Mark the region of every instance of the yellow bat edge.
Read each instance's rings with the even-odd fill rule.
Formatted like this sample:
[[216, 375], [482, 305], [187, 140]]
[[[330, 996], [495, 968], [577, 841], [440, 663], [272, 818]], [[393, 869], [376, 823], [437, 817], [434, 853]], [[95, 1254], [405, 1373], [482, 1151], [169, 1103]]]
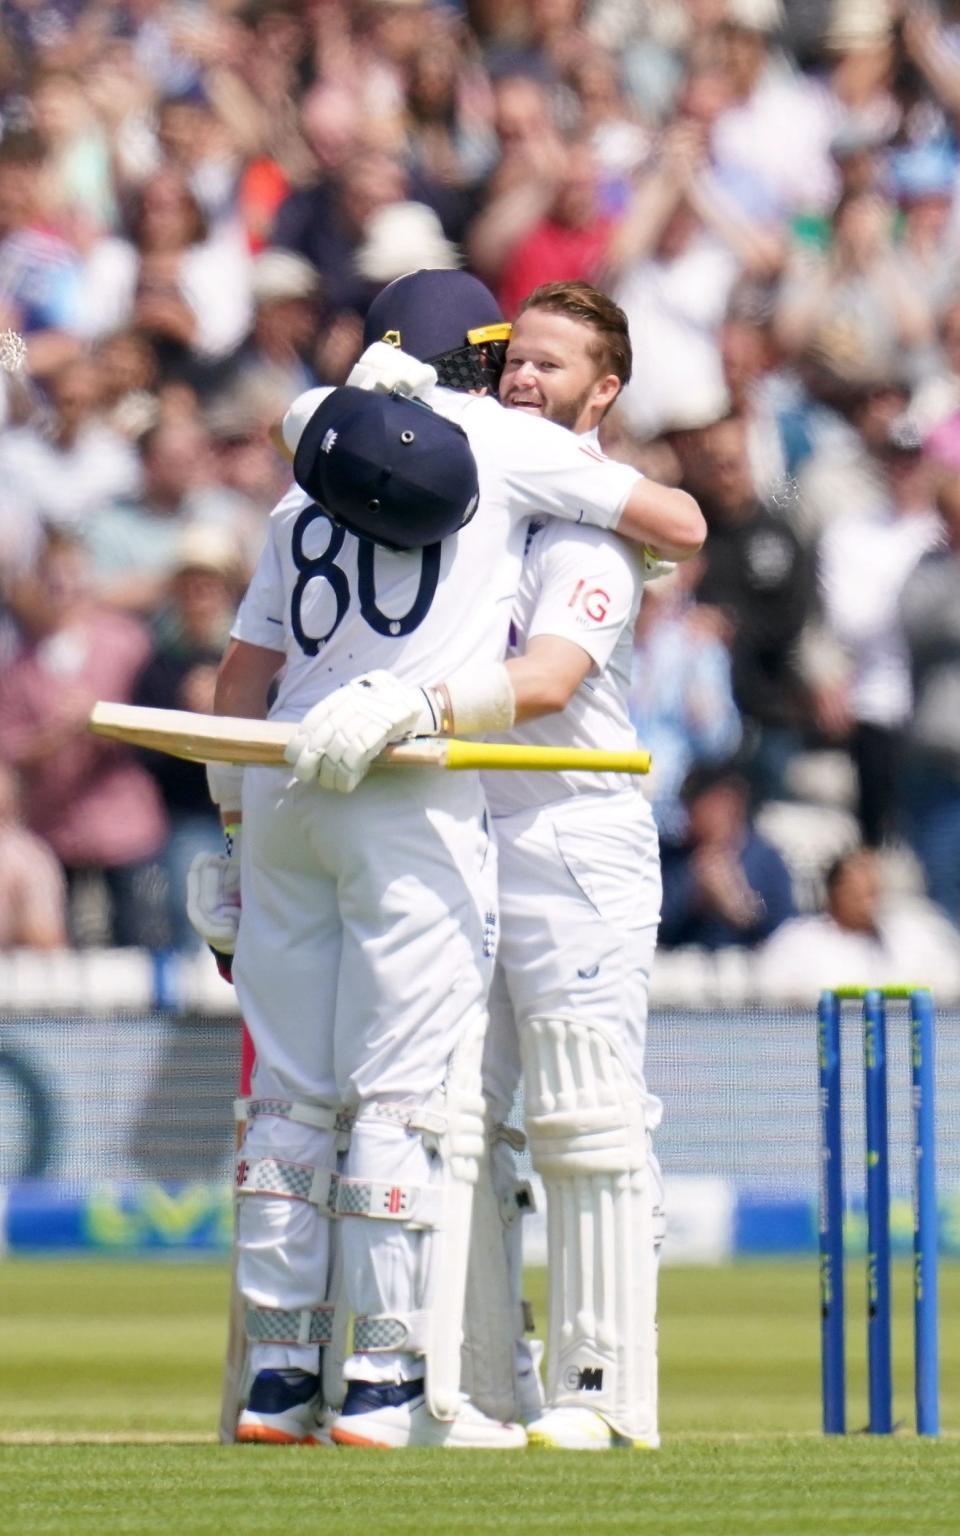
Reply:
[[[100, 701], [93, 706], [87, 728], [96, 735], [197, 762], [222, 762], [285, 767], [283, 752], [295, 727], [290, 723], [198, 714], [194, 712], [158, 709]], [[586, 771], [640, 774], [650, 771], [650, 752], [608, 752], [592, 749], [556, 748], [425, 737], [388, 746], [376, 761], [387, 766], [430, 766], [451, 769]]]

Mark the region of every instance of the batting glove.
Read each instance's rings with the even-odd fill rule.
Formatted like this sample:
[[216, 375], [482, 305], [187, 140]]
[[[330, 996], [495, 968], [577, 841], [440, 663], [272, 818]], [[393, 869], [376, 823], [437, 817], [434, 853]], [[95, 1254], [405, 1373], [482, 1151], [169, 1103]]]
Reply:
[[376, 671], [349, 681], [307, 712], [283, 753], [301, 783], [318, 782], [322, 788], [350, 793], [362, 782], [372, 762], [387, 744], [411, 735], [438, 733], [441, 722], [426, 690], [403, 683], [386, 671]]
[[437, 383], [437, 374], [432, 365], [422, 362], [388, 343], [379, 340], [368, 347], [354, 366], [346, 380], [347, 384], [361, 389], [387, 393], [394, 392], [423, 401], [428, 401]]
[[199, 936], [219, 955], [232, 956], [235, 950], [241, 910], [239, 845], [240, 841], [240, 827], [236, 826], [227, 829], [227, 851], [220, 853], [199, 853], [192, 862], [187, 875], [187, 912], [190, 923]]

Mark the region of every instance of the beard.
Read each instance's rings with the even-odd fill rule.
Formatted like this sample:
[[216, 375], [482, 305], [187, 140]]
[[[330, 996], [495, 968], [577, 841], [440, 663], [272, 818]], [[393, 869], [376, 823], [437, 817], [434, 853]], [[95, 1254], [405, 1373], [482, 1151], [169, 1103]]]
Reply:
[[576, 396], [563, 401], [549, 402], [545, 405], [544, 417], [553, 423], [572, 430], [576, 425], [589, 399], [593, 385]]

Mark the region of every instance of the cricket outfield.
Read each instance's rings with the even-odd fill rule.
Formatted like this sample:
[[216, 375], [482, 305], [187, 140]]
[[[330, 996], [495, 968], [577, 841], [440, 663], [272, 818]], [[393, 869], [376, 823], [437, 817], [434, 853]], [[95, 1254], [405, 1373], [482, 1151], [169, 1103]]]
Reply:
[[[816, 1271], [810, 1260], [663, 1271], [661, 1312], [662, 1451], [632, 1454], [372, 1452], [220, 1447], [214, 1441], [227, 1288], [225, 1267], [197, 1264], [11, 1260], [0, 1265], [0, 1531], [14, 1533], [255, 1533], [260, 1536], [314, 1529], [424, 1536], [622, 1532], [850, 1536], [944, 1535], [957, 1529], [960, 1489], [960, 1265], [945, 1264], [941, 1279], [942, 1440], [920, 1443], [912, 1433], [909, 1269], [895, 1268], [895, 1417], [906, 1427], [891, 1439], [857, 1434], [827, 1441], [819, 1433], [820, 1416]], [[851, 1261], [848, 1272], [851, 1426], [865, 1422], [863, 1269]], [[529, 1288], [542, 1316], [542, 1275], [534, 1274]]]

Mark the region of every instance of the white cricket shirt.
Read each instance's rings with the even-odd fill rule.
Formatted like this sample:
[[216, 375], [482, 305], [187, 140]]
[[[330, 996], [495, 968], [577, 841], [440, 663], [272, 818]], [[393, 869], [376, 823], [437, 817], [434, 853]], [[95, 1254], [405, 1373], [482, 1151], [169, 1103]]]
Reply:
[[[550, 521], [531, 534], [510, 629], [509, 655], [522, 655], [531, 639], [538, 635], [557, 635], [580, 646], [591, 657], [595, 670], [582, 682], [564, 710], [520, 725], [502, 739], [519, 744], [635, 750], [636, 738], [627, 707], [633, 649], [633, 628], [641, 602], [643, 583], [640, 551], [615, 536], [590, 527]], [[495, 817], [580, 794], [615, 791], [638, 787], [632, 777], [612, 774], [509, 771], [483, 774], [484, 789]]]
[[521, 570], [528, 518], [536, 513], [609, 527], [616, 523], [639, 474], [604, 457], [596, 445], [550, 423], [506, 410], [494, 400], [439, 389], [431, 402], [465, 431], [478, 466], [480, 501], [474, 518], [460, 533], [427, 550], [400, 553], [378, 548], [340, 528], [295, 485], [270, 515], [267, 541], [231, 631], [235, 638], [284, 653], [287, 658], [270, 718], [295, 721], [331, 691], [361, 673], [383, 667], [409, 683], [438, 683], [472, 661], [502, 660]]

